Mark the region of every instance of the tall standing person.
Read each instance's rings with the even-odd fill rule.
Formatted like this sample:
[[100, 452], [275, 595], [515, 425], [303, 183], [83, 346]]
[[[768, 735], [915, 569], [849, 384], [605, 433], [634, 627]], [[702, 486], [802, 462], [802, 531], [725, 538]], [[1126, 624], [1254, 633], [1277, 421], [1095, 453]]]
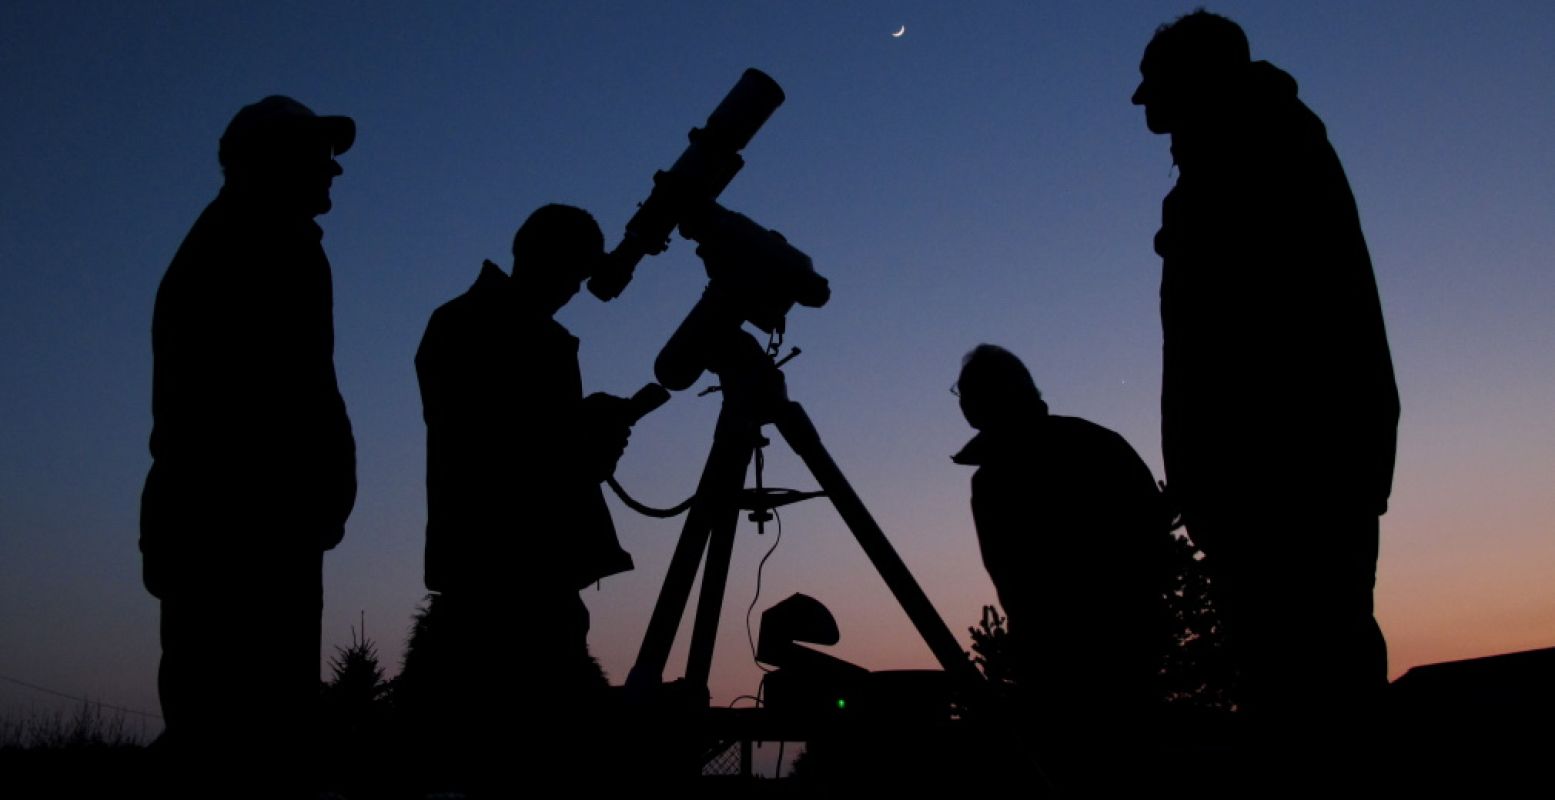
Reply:
[[1168, 485], [1191, 536], [1204, 550], [1240, 674], [1239, 703], [1262, 730], [1294, 733], [1320, 725], [1333, 729], [1364, 730], [1343, 722], [1369, 713], [1386, 684], [1386, 649], [1372, 609], [1381, 515], [1386, 511], [1393, 475], [1399, 402], [1371, 261], [1346, 175], [1318, 117], [1298, 99], [1296, 81], [1268, 62], [1251, 60], [1246, 35], [1232, 20], [1200, 10], [1160, 27], [1146, 49], [1133, 104], [1143, 106], [1149, 131], [1169, 136], [1179, 178], [1166, 198], [1154, 249], [1162, 256], [1161, 311], [1164, 337], [1163, 446]]
[[348, 117], [317, 115], [294, 99], [272, 95], [237, 112], [218, 147], [225, 185], [195, 223], [171, 262], [158, 291], [153, 320], [153, 462], [142, 497], [141, 540], [145, 585], [161, 602], [160, 699], [167, 728], [157, 748], [166, 752], [174, 791], [264, 796], [312, 796], [319, 685], [323, 553], [339, 543], [356, 495], [354, 439], [335, 374], [332, 277], [315, 217], [331, 210], [330, 183], [343, 172], [334, 157], [350, 149], [356, 126]]

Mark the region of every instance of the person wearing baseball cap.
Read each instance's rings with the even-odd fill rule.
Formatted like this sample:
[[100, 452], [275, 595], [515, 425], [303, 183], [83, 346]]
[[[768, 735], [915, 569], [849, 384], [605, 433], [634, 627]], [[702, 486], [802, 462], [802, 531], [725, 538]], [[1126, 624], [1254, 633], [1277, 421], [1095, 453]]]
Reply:
[[346, 152], [355, 141], [356, 127], [352, 118], [341, 116], [319, 116], [298, 101], [285, 96], [273, 95], [243, 108], [234, 116], [220, 140], [218, 157], [228, 185], [241, 193], [270, 195], [279, 205], [291, 205], [319, 214], [327, 213], [331, 207], [328, 190], [332, 179], [342, 172], [334, 157]]
[[356, 494], [354, 439], [335, 373], [331, 270], [314, 217], [331, 210], [330, 187], [342, 171], [335, 159], [355, 142], [355, 123], [347, 117], [317, 115], [296, 100], [272, 95], [239, 110], [221, 138], [218, 154], [225, 184], [191, 228], [159, 285], [152, 324], [153, 374], [151, 466], [142, 498], [141, 541], [145, 585], [161, 602], [160, 696], [166, 727], [155, 748], [167, 756], [170, 793], [193, 792], [215, 773], [225, 788], [240, 783], [262, 796], [313, 795], [319, 676], [323, 553], [339, 543]]

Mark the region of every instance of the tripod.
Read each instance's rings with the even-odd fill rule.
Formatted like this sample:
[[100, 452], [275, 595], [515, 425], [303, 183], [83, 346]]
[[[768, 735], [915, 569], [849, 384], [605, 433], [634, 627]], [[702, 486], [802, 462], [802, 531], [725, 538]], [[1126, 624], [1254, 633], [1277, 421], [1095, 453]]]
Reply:
[[944, 669], [957, 683], [978, 681], [978, 674], [939, 615], [823, 445], [816, 430], [800, 403], [788, 399], [783, 373], [750, 333], [736, 329], [713, 344], [708, 353], [708, 369], [718, 375], [723, 399], [712, 446], [635, 663], [628, 676], [627, 687], [638, 689], [658, 688], [704, 552], [706, 562], [693, 628], [685, 677], [688, 688], [699, 687], [705, 694], [740, 509], [739, 497], [755, 450], [766, 443], [760, 429], [770, 423], [805, 464]]

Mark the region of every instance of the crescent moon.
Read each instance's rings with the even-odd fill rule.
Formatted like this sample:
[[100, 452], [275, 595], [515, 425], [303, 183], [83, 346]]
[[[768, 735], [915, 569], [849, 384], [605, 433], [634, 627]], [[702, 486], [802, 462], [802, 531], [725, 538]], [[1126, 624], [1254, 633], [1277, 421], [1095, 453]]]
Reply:
[[890, 35], [895, 38], [899, 38], [903, 36], [906, 30], [906, 26], [902, 25], [898, 31], [891, 34]]

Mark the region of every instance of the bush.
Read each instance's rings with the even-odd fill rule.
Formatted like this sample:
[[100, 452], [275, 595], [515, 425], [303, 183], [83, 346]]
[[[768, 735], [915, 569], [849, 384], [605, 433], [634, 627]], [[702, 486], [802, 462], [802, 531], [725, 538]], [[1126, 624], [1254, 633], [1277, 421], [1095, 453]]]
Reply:
[[99, 749], [144, 747], [146, 731], [133, 729], [126, 719], [125, 712], [107, 708], [99, 703], [84, 702], [71, 713], [60, 710], [10, 715], [0, 720], [0, 749], [14, 751]]

